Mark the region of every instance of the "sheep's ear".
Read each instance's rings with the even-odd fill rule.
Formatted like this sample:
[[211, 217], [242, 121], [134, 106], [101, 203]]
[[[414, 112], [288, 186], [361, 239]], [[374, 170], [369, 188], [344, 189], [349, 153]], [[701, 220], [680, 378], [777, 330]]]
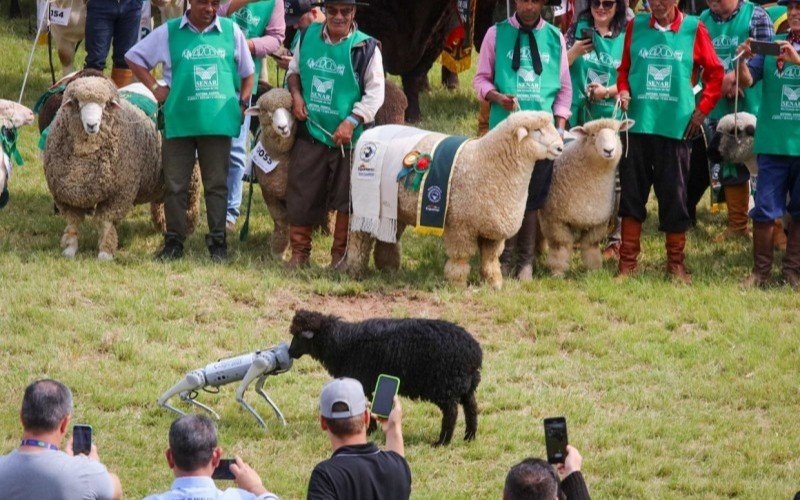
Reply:
[[634, 126], [635, 122], [635, 120], [629, 119], [625, 119], [620, 122], [620, 124], [619, 131], [622, 132], [626, 131], [630, 129]]
[[114, 99], [110, 100], [107, 104], [107, 108], [109, 109], [116, 110], [121, 109], [121, 105], [118, 99]]
[[577, 126], [570, 129], [569, 132], [571, 134], [576, 138], [578, 138], [585, 137], [589, 135], [588, 131], [582, 126]]
[[515, 133], [518, 143], [522, 141], [523, 139], [529, 135], [529, 130], [525, 127], [520, 127], [516, 128]]
[[749, 124], [745, 126], [744, 131], [747, 135], [752, 136], [754, 136], [755, 132], [755, 126], [751, 124]]
[[302, 337], [309, 340], [313, 339], [314, 333], [314, 332], [306, 330], [305, 330], [301, 332], [301, 337]]
[[75, 99], [74, 98], [70, 98], [68, 99], [64, 99], [62, 102], [61, 106], [66, 108], [70, 108], [71, 109], [76, 107], [77, 103]]
[[256, 105], [250, 107], [245, 110], [245, 115], [250, 116], [258, 116], [260, 112], [260, 108], [257, 103]]

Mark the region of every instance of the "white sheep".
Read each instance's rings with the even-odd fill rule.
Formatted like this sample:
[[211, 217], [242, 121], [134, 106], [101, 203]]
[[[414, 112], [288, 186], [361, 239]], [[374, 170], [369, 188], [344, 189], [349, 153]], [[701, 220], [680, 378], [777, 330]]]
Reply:
[[635, 123], [631, 120], [598, 119], [569, 130], [576, 139], [566, 143], [563, 153], [554, 163], [552, 183], [547, 200], [540, 213], [541, 230], [549, 245], [547, 265], [553, 275], [561, 277], [568, 268], [571, 250], [576, 241], [580, 243], [583, 263], [588, 269], [596, 269], [602, 266], [602, 255], [598, 245], [606, 235], [608, 222], [613, 213], [614, 201], [615, 171], [622, 154], [622, 145], [618, 134], [629, 129]]
[[709, 159], [717, 163], [723, 162], [744, 164], [747, 168], [751, 175], [757, 175], [758, 171], [755, 154], [753, 149], [757, 118], [752, 113], [740, 112], [735, 114], [731, 113], [720, 118], [714, 135], [708, 147]]
[[[529, 184], [535, 162], [542, 159], [555, 159], [561, 152], [564, 144], [553, 124], [553, 115], [544, 112], [522, 111], [511, 115], [483, 137], [465, 143], [452, 169], [449, 200], [443, 236], [447, 257], [444, 273], [448, 280], [460, 286], [466, 286], [470, 270], [469, 259], [479, 250], [481, 258], [480, 270], [482, 278], [495, 288], [503, 286], [499, 257], [506, 239], [514, 235], [521, 226]], [[407, 225], [416, 225], [419, 200], [419, 193], [405, 188], [405, 183], [401, 181], [398, 196], [397, 244], [382, 242], [375, 252], [376, 267], [383, 269], [397, 269], [400, 263], [399, 246], [400, 236]], [[348, 274], [357, 278], [366, 273], [373, 238], [369, 233], [350, 230], [347, 263]], [[412, 149], [421, 152], [429, 152], [435, 143], [447, 136], [441, 133], [429, 132]]]
[[[118, 246], [116, 225], [136, 204], [151, 203], [151, 210], [156, 226], [163, 231], [163, 221], [160, 217], [165, 191], [161, 159], [161, 139], [154, 122], [141, 110], [122, 98], [111, 81], [100, 77], [84, 77], [69, 84], [64, 94], [63, 102], [50, 128], [50, 133], [45, 145], [43, 165], [48, 186], [59, 210], [67, 222], [61, 242], [66, 257], [74, 257], [78, 249], [78, 227], [87, 213], [93, 210], [100, 223], [99, 251], [98, 259], [111, 260]], [[198, 170], [196, 166], [189, 197], [187, 221], [192, 229], [197, 223], [200, 186]]]
[[[63, 0], [54, 0], [48, 4], [52, 7], [42, 15], [49, 16], [50, 26], [50, 34], [57, 48], [57, 54], [62, 66], [62, 75], [66, 76], [74, 71], [74, 60], [78, 44], [84, 39], [86, 23], [87, 10], [85, 1]], [[63, 14], [63, 18], [58, 16]]]
[[[0, 99], [0, 124], [4, 130], [1, 132], [7, 134], [9, 139], [16, 140], [17, 134], [17, 128], [32, 124], [35, 118], [33, 112], [26, 107], [13, 101]], [[12, 167], [12, 160], [4, 151], [0, 151], [0, 208], [4, 207], [8, 199], [8, 180], [10, 176]]]

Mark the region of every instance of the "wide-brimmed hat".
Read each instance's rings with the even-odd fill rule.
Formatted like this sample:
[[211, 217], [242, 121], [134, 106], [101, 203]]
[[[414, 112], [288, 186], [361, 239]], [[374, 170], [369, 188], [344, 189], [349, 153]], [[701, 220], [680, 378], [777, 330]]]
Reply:
[[778, 0], [777, 3], [777, 5], [783, 5], [783, 6], [787, 5], [791, 3], [800, 3], [800, 0]]
[[324, 0], [324, 5], [335, 4], [342, 4], [358, 6], [367, 6], [370, 4], [363, 2], [358, 2], [354, 0]]

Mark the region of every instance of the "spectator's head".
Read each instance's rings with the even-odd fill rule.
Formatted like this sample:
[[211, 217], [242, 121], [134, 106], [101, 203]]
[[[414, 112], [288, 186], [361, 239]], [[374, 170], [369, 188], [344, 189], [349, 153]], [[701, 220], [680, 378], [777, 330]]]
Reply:
[[778, 5], [785, 5], [787, 9], [787, 20], [789, 27], [789, 31], [796, 32], [800, 31], [800, 0], [778, 0]]
[[32, 434], [45, 434], [57, 431], [64, 435], [67, 431], [71, 417], [73, 405], [72, 393], [65, 385], [55, 380], [43, 379], [32, 383], [25, 389], [20, 415], [21, 420], [24, 430]]
[[558, 499], [558, 489], [559, 483], [556, 472], [548, 462], [537, 458], [528, 458], [511, 468], [507, 475], [503, 495], [503, 500], [551, 500]]
[[189, 9], [186, 14], [190, 22], [197, 28], [205, 28], [213, 23], [220, 5], [220, 0], [189, 0]]
[[[612, 30], [616, 29], [619, 32], [624, 35], [627, 22], [627, 0], [590, 0], [584, 10], [578, 14], [578, 19], [589, 21], [592, 25], [596, 27], [600, 25], [605, 26]], [[575, 34], [580, 36], [580, 33]]]
[[349, 378], [340, 378], [332, 381], [324, 386], [320, 399], [321, 428], [339, 439], [357, 437], [362, 437], [366, 442], [366, 428], [370, 418], [363, 387], [359, 381]]
[[328, 27], [328, 32], [332, 38], [340, 38], [345, 36], [349, 33], [354, 21], [356, 13], [356, 2], [353, 0], [325, 0], [324, 5], [326, 22]]
[[678, 0], [649, 0], [648, 3], [653, 17], [663, 26], [667, 24], [670, 19], [671, 12], [673, 12], [677, 6]]
[[516, 15], [523, 24], [527, 26], [531, 26], [539, 20], [541, 14], [542, 8], [545, 4], [547, 0], [515, 0]]
[[304, 29], [313, 22], [323, 22], [325, 18], [320, 9], [321, 0], [286, 0], [284, 3], [285, 16], [284, 17], [286, 25], [294, 27], [296, 29]]
[[169, 448], [166, 453], [168, 463], [176, 477], [185, 476], [210, 476], [219, 463], [222, 451], [217, 445], [217, 432], [215, 424], [205, 415], [190, 414], [177, 419], [171, 424], [169, 432]]

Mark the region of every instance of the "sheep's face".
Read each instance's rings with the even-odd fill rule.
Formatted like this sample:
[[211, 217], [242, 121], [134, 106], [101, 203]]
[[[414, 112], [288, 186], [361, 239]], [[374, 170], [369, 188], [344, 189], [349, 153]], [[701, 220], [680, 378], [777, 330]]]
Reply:
[[26, 107], [13, 101], [2, 99], [0, 99], [0, 120], [2, 120], [2, 126], [6, 128], [17, 128], [34, 123], [34, 113]]
[[552, 115], [548, 113], [529, 111], [522, 111], [511, 114], [498, 128], [498, 132], [510, 135], [512, 143], [517, 145], [520, 156], [526, 160], [536, 161], [542, 159], [554, 160], [563, 152], [563, 140], [553, 124]]
[[269, 91], [260, 97], [255, 106], [250, 107], [245, 113], [251, 116], [258, 116], [262, 130], [266, 130], [269, 126], [279, 137], [288, 138], [294, 134], [296, 121], [291, 111], [292, 104], [291, 95], [288, 91], [282, 88], [274, 88]]
[[738, 115], [729, 114], [721, 118], [717, 126], [716, 132], [708, 147], [710, 160], [717, 162], [746, 163], [754, 158], [753, 146], [756, 127], [756, 117], [748, 113], [738, 113]]
[[114, 84], [104, 78], [94, 77], [87, 77], [78, 79], [69, 84], [65, 92], [61, 108], [78, 112], [85, 132], [92, 137], [100, 132], [104, 111], [112, 112], [120, 107], [118, 94]]
[[296, 359], [306, 354], [316, 358], [319, 336], [323, 334], [322, 329], [324, 316], [316, 312], [304, 310], [297, 310], [290, 326], [290, 332], [293, 337], [289, 349], [289, 353], [290, 357]]
[[621, 157], [622, 151], [622, 145], [619, 137], [619, 133], [630, 129], [635, 122], [627, 119], [621, 121], [610, 119], [602, 119], [589, 122], [582, 126], [578, 126], [571, 129], [570, 133], [580, 139], [590, 142], [593, 147], [589, 150], [597, 157], [607, 161], [607, 165], [615, 166]]

